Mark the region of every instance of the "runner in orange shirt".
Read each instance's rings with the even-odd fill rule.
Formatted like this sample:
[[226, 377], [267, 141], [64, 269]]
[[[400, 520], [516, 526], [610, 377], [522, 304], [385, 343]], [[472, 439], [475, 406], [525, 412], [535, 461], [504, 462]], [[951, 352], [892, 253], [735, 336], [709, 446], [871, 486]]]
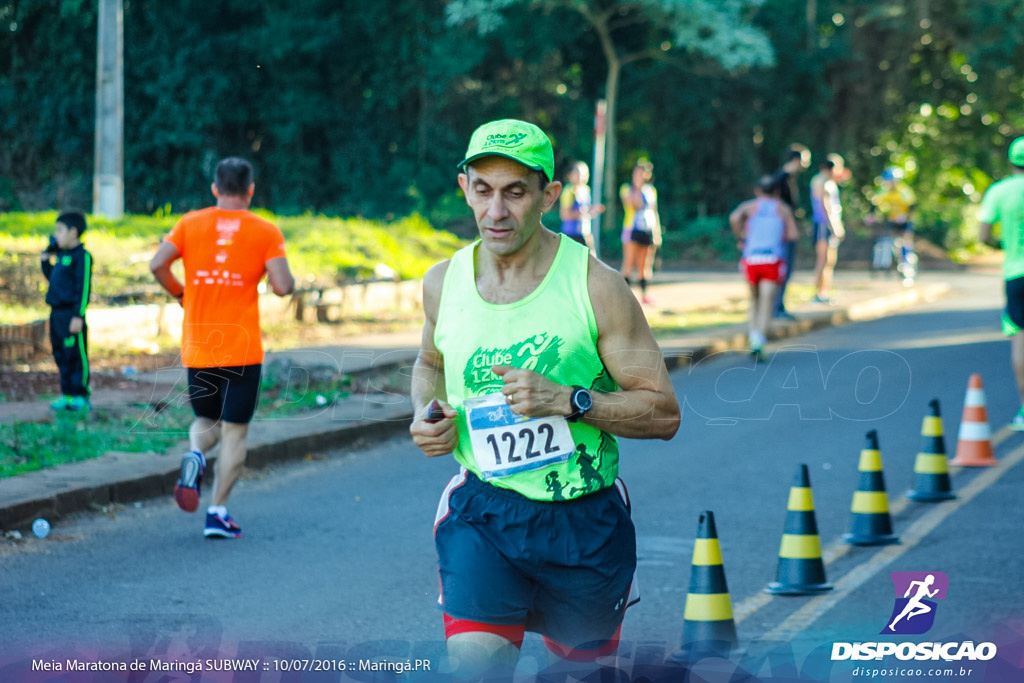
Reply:
[[[277, 226], [247, 211], [254, 192], [253, 169], [247, 160], [231, 157], [218, 163], [212, 190], [217, 206], [185, 214], [168, 234], [149, 265], [159, 283], [182, 304], [185, 314], [182, 335], [182, 362], [187, 370], [189, 395], [195, 418], [189, 429], [191, 451], [183, 457], [180, 477], [175, 488], [175, 501], [185, 512], [194, 512], [199, 506], [200, 486], [206, 467], [205, 453], [220, 442], [212, 504], [207, 511], [204, 535], [213, 538], [238, 538], [242, 532], [227, 512], [226, 503], [245, 462], [247, 430], [257, 404], [263, 358], [258, 306], [258, 285], [265, 273], [275, 294], [285, 297], [294, 291], [294, 281], [285, 256], [284, 239]], [[171, 264], [179, 258], [184, 262], [185, 283], [180, 282], [171, 271]]]

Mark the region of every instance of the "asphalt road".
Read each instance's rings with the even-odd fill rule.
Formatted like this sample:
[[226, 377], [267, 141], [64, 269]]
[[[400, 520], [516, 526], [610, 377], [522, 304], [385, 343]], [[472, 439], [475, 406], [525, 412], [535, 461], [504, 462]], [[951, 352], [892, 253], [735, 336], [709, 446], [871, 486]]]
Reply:
[[[762, 678], [802, 669], [813, 680], [851, 680], [851, 662], [827, 663], [832, 642], [877, 640], [894, 606], [893, 571], [940, 571], [949, 576], [949, 590], [927, 639], [993, 640], [1020, 659], [1024, 614], [1020, 503], [1024, 466], [1007, 466], [1024, 456], [1024, 438], [1004, 428], [1017, 406], [1007, 343], [999, 334], [1000, 283], [997, 277], [964, 278], [953, 296], [902, 315], [817, 332], [772, 348], [771, 362], [756, 366], [742, 354], [722, 354], [672, 376], [684, 409], [681, 430], [672, 442], [623, 441], [621, 473], [630, 489], [638, 535], [641, 603], [628, 612], [623, 631], [623, 659], [661, 658], [678, 646], [699, 514], [714, 512], [741, 645], [732, 660]], [[0, 557], [0, 681], [24, 671], [32, 659], [64, 662], [70, 658], [195, 660], [260, 658], [262, 669], [234, 680], [289, 680], [268, 659], [355, 661], [380, 655], [443, 666], [441, 616], [436, 606], [437, 576], [431, 529], [438, 496], [455, 469], [450, 459], [425, 459], [401, 437], [357, 453], [342, 448], [306, 462], [253, 473], [237, 486], [230, 509], [246, 534], [240, 542], [204, 540], [201, 516], [181, 513], [169, 498], [62, 522], [47, 539], [6, 549]], [[957, 500], [944, 503], [909, 503], [902, 494], [915, 486], [914, 462], [929, 401], [940, 400], [947, 451], [953, 453], [969, 374], [982, 374], [1000, 467], [952, 471]], [[768, 597], [761, 589], [774, 579], [790, 484], [799, 463], [808, 464], [827, 573], [836, 590], [821, 597]], [[859, 480], [857, 463], [868, 430], [878, 430], [894, 529], [904, 543], [886, 549], [849, 547], [838, 540], [849, 528], [851, 499]], [[544, 665], [540, 640], [529, 636], [518, 673], [525, 677]], [[344, 675], [334, 672], [301, 680], [336, 680]], [[206, 673], [203, 680], [232, 680], [229, 674]], [[367, 673], [360, 680], [395, 680]]]

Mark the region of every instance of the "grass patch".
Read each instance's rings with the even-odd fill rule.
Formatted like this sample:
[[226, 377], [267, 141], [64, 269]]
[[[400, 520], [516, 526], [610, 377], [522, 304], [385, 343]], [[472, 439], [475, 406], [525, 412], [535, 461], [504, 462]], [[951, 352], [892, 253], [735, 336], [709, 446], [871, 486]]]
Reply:
[[39, 320], [48, 319], [50, 314], [50, 307], [43, 305], [25, 305], [17, 303], [7, 303], [0, 307], [0, 324], [19, 325], [24, 325]]
[[342, 377], [335, 379], [314, 379], [301, 374], [294, 377], [288, 376], [282, 381], [264, 376], [261, 381], [261, 396], [257, 414], [260, 419], [269, 419], [322, 409], [352, 395], [352, 378]]
[[[159, 404], [159, 409], [142, 403], [128, 409], [95, 408], [89, 413], [60, 412], [43, 421], [0, 424], [0, 479], [57, 465], [90, 460], [112, 451], [136, 453], [152, 452], [163, 453], [187, 440], [193, 414], [187, 401], [175, 400]], [[352, 380], [335, 372], [326, 377], [313, 371], [290, 372], [288, 367], [275, 373], [272, 366], [267, 366], [262, 379], [257, 419], [272, 419], [323, 408], [351, 395], [353, 388]]]
[[695, 330], [747, 322], [747, 310], [740, 311], [722, 310], [707, 310], [682, 313], [660, 314], [649, 314], [647, 319], [656, 339], [662, 339], [673, 335]]
[[[277, 223], [285, 237], [289, 264], [300, 287], [329, 287], [393, 273], [398, 279], [419, 279], [435, 263], [451, 256], [463, 243], [458, 237], [445, 231], [435, 229], [422, 217], [415, 214], [388, 222], [310, 215], [282, 217], [257, 209], [256, 214]], [[180, 217], [158, 213], [152, 216], [130, 215], [116, 221], [90, 216], [83, 242], [94, 257], [93, 306], [102, 302], [127, 303], [151, 300], [154, 296], [165, 299], [149, 270], [149, 262], [160, 242]], [[57, 212], [13, 213], [0, 214], [0, 277], [2, 300], [31, 307], [42, 302], [46, 287], [39, 265], [39, 255], [52, 232]]]
[[89, 460], [111, 451], [134, 452], [162, 452], [186, 439], [192, 415], [188, 408], [169, 406], [158, 412], [149, 409], [142, 417], [117, 414], [97, 408], [87, 414], [58, 413], [49, 421], [0, 424], [0, 479], [61, 464]]
[[[660, 340], [683, 333], [723, 326], [747, 323], [749, 314], [749, 300], [745, 298], [736, 298], [705, 309], [699, 309], [682, 312], [674, 311], [664, 311], [656, 309], [645, 311], [646, 318], [656, 339]], [[809, 303], [817, 292], [812, 285], [791, 283], [787, 286], [786, 299], [789, 307]]]

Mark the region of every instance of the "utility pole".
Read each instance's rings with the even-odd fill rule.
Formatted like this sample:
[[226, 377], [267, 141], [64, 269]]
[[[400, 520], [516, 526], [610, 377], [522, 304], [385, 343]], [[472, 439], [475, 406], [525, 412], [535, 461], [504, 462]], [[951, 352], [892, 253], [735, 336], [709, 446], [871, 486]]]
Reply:
[[93, 214], [115, 219], [121, 218], [124, 210], [123, 154], [123, 133], [124, 127], [123, 104], [124, 99], [123, 70], [123, 0], [98, 0], [96, 104], [93, 198]]
[[[600, 203], [602, 197], [604, 178], [607, 104], [605, 100], [598, 100], [595, 106], [594, 137], [595, 135], [592, 181], [593, 190], [592, 195], [592, 202]], [[595, 256], [600, 257], [601, 250], [602, 220], [602, 213], [592, 218], [591, 226], [594, 243]]]

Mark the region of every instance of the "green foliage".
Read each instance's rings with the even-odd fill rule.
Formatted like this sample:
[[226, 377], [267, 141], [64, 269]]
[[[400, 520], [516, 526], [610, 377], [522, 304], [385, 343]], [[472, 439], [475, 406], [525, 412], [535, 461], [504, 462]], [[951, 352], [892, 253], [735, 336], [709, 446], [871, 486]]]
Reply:
[[[666, 229], [663, 239], [663, 258], [669, 261], [679, 259], [704, 262], [710, 265], [717, 261], [737, 261], [739, 256], [735, 249], [735, 241], [729, 228], [727, 216], [720, 215], [680, 220], [672, 224], [670, 229]], [[671, 220], [671, 214], [667, 217]]]
[[60, 200], [65, 205], [82, 205], [89, 192], [92, 164], [96, 37], [96, 21], [93, 3], [80, 0], [66, 2], [22, 0], [0, 3], [0, 140], [0, 211], [26, 206], [34, 208], [54, 205]]
[[423, 217], [414, 215], [391, 222], [306, 216], [276, 218], [285, 236], [292, 269], [298, 279], [309, 282], [311, 278], [322, 283], [326, 279], [339, 283], [372, 277], [379, 263], [394, 269], [400, 279], [420, 278], [435, 263], [450, 256], [461, 244], [453, 234], [433, 229]]
[[[841, 152], [854, 174], [844, 196], [855, 210], [883, 167], [893, 162], [906, 168], [920, 200], [917, 220], [933, 241], [954, 245], [971, 241], [971, 209], [991, 180], [1006, 175], [1005, 145], [1024, 129], [1020, 95], [1024, 87], [1024, 32], [1018, 0], [908, 2], [904, 0], [641, 0], [415, 0], [363, 4], [308, 0], [275, 3], [181, 1], [176, 3], [125, 2], [125, 197], [130, 213], [169, 216], [209, 204], [209, 182], [216, 160], [231, 153], [249, 157], [257, 168], [256, 203], [281, 216], [362, 216], [375, 221], [418, 213], [440, 227], [463, 222], [466, 214], [455, 191], [455, 168], [469, 134], [481, 121], [513, 115], [539, 122], [553, 138], [560, 171], [576, 158], [591, 161], [594, 101], [604, 97], [616, 102], [608, 158], [617, 160], [605, 185], [612, 193], [628, 176], [628, 163], [642, 152], [653, 158], [662, 207], [682, 217], [723, 214], [747, 196], [756, 176], [775, 169], [787, 144], [803, 141], [818, 159], [827, 152]], [[0, 3], [0, 210], [89, 207], [91, 195], [94, 101], [95, 3], [82, 0], [8, 0]], [[603, 221], [607, 244], [618, 229], [613, 195]]]
[[192, 412], [186, 408], [170, 406], [159, 412], [148, 411], [142, 418], [117, 415], [96, 408], [89, 414], [69, 413], [57, 413], [52, 421], [0, 424], [0, 479], [58, 464], [92, 459], [111, 451], [132, 452], [162, 452], [187, 438]]

